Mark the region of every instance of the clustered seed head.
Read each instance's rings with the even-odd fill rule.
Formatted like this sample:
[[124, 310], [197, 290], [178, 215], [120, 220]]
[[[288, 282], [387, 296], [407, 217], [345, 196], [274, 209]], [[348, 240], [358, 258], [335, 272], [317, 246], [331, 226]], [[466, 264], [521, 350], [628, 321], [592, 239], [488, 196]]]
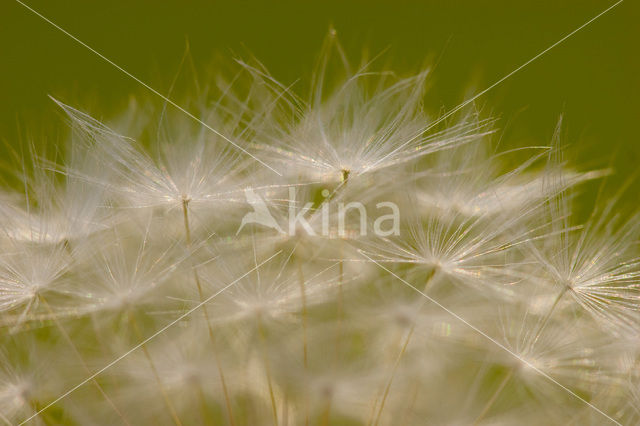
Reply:
[[154, 101], [134, 102], [122, 116], [103, 122], [58, 100], [72, 131], [56, 162], [40, 154], [13, 163], [21, 187], [4, 186], [0, 199], [0, 423], [67, 424], [393, 425], [404, 424], [604, 424], [612, 419], [627, 424], [640, 423], [640, 271], [638, 215], [621, 207], [624, 188], [609, 199], [599, 197], [585, 220], [578, 219], [590, 208], [582, 194], [605, 182], [610, 170], [583, 171], [560, 158], [560, 123], [552, 139], [538, 145], [496, 151], [496, 122], [469, 108], [440, 120], [425, 108], [427, 70], [405, 79], [367, 65], [354, 69], [345, 63], [334, 35], [329, 37], [306, 98], [274, 80], [260, 64], [240, 63], [239, 74], [228, 80], [220, 76], [183, 103], [205, 126], [168, 105], [154, 106]]

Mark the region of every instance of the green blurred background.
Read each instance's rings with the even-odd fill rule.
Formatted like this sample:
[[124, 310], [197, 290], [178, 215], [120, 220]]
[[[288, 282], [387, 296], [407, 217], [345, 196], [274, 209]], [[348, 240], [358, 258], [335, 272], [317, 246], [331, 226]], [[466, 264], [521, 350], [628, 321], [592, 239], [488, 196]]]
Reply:
[[[263, 62], [274, 76], [286, 84], [309, 76], [322, 42], [332, 24], [351, 58], [357, 63], [364, 47], [374, 54], [389, 47], [381, 62], [405, 74], [418, 69], [427, 59], [438, 60], [427, 101], [430, 107], [452, 108], [473, 93], [483, 89], [614, 3], [610, 1], [579, 0], [533, 1], [476, 0], [380, 1], [216, 1], [162, 0], [150, 1], [24, 0], [29, 5], [135, 75], [166, 94], [189, 39], [194, 63], [205, 68], [215, 55], [231, 58], [247, 51]], [[559, 116], [563, 113], [569, 154], [588, 167], [606, 166], [613, 154], [618, 176], [627, 176], [636, 169], [640, 155], [640, 143], [636, 126], [640, 118], [640, 48], [640, 8], [637, 0], [626, 1], [478, 100], [486, 113], [503, 117], [500, 127], [507, 129], [505, 137], [516, 143], [548, 144]], [[12, 0], [2, 0], [0, 7], [0, 136], [10, 147], [24, 137], [43, 138], [55, 143], [67, 130], [63, 119], [46, 94], [51, 94], [79, 107], [109, 117], [127, 104], [130, 95], [144, 92], [138, 84]]]

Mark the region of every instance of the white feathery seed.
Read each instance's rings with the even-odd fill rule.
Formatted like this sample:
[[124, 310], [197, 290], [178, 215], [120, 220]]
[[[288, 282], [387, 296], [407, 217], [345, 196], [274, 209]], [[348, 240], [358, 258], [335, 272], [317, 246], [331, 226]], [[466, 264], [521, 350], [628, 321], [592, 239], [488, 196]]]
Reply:
[[191, 424], [260, 425], [577, 424], [638, 423], [640, 348], [640, 229], [637, 208], [624, 205], [627, 185], [619, 185], [612, 197], [589, 198], [595, 181], [616, 185], [613, 167], [588, 170], [573, 160], [561, 161], [560, 122], [551, 141], [515, 147], [500, 139], [499, 123], [468, 103], [443, 115], [426, 108], [432, 76], [428, 70], [402, 77], [369, 61], [352, 68], [332, 31], [309, 83], [309, 95], [275, 80], [261, 64], [240, 61], [232, 79], [220, 72], [185, 102], [194, 117], [147, 100], [135, 101], [117, 117], [90, 116], [81, 105], [54, 100], [68, 118], [69, 137], [54, 159], [42, 153], [12, 163], [16, 187], [6, 184], [0, 195], [0, 424]]

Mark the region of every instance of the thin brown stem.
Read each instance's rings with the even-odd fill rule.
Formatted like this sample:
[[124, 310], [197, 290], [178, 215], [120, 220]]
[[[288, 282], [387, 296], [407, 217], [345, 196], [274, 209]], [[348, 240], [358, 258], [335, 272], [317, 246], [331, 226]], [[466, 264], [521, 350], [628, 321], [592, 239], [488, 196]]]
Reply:
[[552, 314], [555, 310], [558, 304], [565, 294], [570, 288], [569, 286], [565, 286], [562, 291], [558, 294], [551, 307], [543, 319], [533, 340], [533, 345], [537, 342], [548, 322]]
[[417, 400], [417, 398], [419, 391], [420, 386], [418, 382], [416, 382], [415, 387], [404, 414], [402, 420], [399, 424], [409, 424], [410, 417], [413, 412], [414, 407]]
[[485, 405], [479, 416], [478, 416], [474, 422], [474, 425], [477, 425], [486, 415], [492, 407], [500, 394], [512, 376], [514, 371], [513, 369], [510, 369], [507, 375], [503, 379], [498, 386], [487, 403]]
[[[208, 310], [205, 303], [202, 307], [203, 312], [207, 326], [209, 336], [213, 350], [214, 357], [223, 392], [225, 403], [230, 425], [235, 426], [235, 424], [230, 397], [219, 355], [218, 356], [217, 346], [215, 341], [215, 337], [209, 318]], [[188, 209], [189, 199], [183, 198], [182, 206], [184, 226], [185, 228], [185, 239], [187, 247], [190, 250], [192, 246], [192, 242]], [[191, 264], [191, 268], [198, 292], [200, 302], [204, 302], [204, 296], [199, 274], [195, 265]]]
[[339, 361], [341, 340], [342, 336], [343, 320], [344, 306], [343, 308], [344, 300], [343, 288], [344, 276], [344, 272], [343, 263], [340, 259], [339, 264], [339, 272], [338, 291], [337, 314], [337, 328], [335, 340], [335, 360], [336, 364]]
[[[394, 363], [391, 374], [384, 389], [380, 407], [374, 423], [377, 426], [381, 418], [385, 403], [387, 398], [398, 367], [405, 352], [409, 344], [415, 330], [415, 322], [411, 327], [406, 337], [399, 354]], [[427, 290], [429, 284], [433, 282], [434, 278], [438, 272], [436, 268], [434, 268], [428, 272], [425, 282], [423, 292]], [[377, 397], [374, 406], [374, 413], [377, 403]], [[425, 302], [423, 300], [420, 306], [423, 306]]]
[[[344, 263], [341, 259], [339, 262], [339, 272], [338, 295], [338, 329], [336, 345], [336, 352], [338, 355], [339, 351], [340, 343], [342, 331], [342, 325], [344, 313], [344, 291], [343, 287], [344, 281]], [[342, 182], [339, 187], [344, 191], [348, 183], [350, 172], [351, 171], [347, 169], [342, 169]], [[339, 251], [340, 259], [343, 255], [343, 245], [341, 241]]]
[[327, 403], [322, 415], [322, 425], [324, 426], [328, 426], [330, 423], [331, 411], [332, 405], [332, 401], [331, 396], [328, 396], [328, 398]]
[[415, 325], [413, 325], [409, 331], [402, 346], [401, 350], [393, 366], [391, 374], [385, 387], [380, 406], [378, 413], [374, 422], [374, 425], [377, 426], [380, 422], [387, 398], [401, 360], [410, 342], [412, 336], [415, 329]]
[[262, 354], [268, 388], [272, 411], [274, 426], [278, 426], [278, 419], [277, 406], [272, 382], [270, 365], [266, 348], [266, 334], [260, 316], [258, 316], [257, 320], [258, 331], [262, 347]]
[[288, 397], [285, 395], [282, 402], [282, 411], [281, 409], [282, 417], [282, 426], [288, 426], [289, 422], [289, 414], [288, 401]]
[[[298, 275], [301, 295], [302, 309], [301, 316], [302, 314], [302, 326], [303, 340], [302, 344], [303, 348], [303, 363], [305, 371], [305, 375], [308, 367], [308, 353], [307, 332], [308, 320], [307, 315], [306, 292], [304, 275], [301, 262], [298, 262]], [[305, 394], [304, 399], [305, 426], [309, 425], [309, 413], [308, 400]]]
[[[183, 426], [179, 418], [176, 410], [168, 395], [151, 355], [148, 350], [147, 346], [143, 343], [141, 347], [157, 383], [166, 406], [175, 424], [179, 426]], [[134, 315], [130, 312], [129, 314], [129, 318], [133, 328], [139, 339], [143, 338], [136, 319]]]
[[302, 320], [303, 342], [303, 362], [305, 369], [308, 367], [308, 356], [307, 333], [307, 315], [306, 294], [305, 281], [301, 263], [298, 263], [298, 274], [301, 298], [302, 307], [301, 312]]

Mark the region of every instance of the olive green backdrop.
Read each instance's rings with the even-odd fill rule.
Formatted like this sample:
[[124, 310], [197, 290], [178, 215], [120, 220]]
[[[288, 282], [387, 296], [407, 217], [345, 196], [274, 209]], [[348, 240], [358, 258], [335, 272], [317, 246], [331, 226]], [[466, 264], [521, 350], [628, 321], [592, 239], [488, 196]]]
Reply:
[[[330, 24], [334, 26], [349, 55], [357, 62], [364, 46], [374, 53], [389, 48], [382, 61], [402, 72], [417, 70], [427, 59], [438, 60], [428, 101], [433, 106], [452, 108], [475, 91], [482, 90], [613, 3], [609, 1], [575, 0], [461, 1], [245, 1], [129, 0], [90, 1], [25, 0], [29, 5], [157, 89], [166, 93], [188, 42], [196, 65], [210, 64], [214, 55], [233, 57], [235, 52], [251, 52], [269, 68], [274, 76], [287, 84], [308, 75]], [[591, 167], [605, 166], [613, 153], [619, 175], [626, 176], [636, 168], [640, 157], [640, 141], [637, 128], [640, 117], [640, 8], [635, 0], [626, 1], [478, 100], [488, 113], [500, 114], [508, 138], [526, 143], [547, 144], [560, 114], [564, 113], [570, 155]], [[0, 7], [0, 138], [10, 146], [17, 143], [21, 137], [42, 138], [55, 142], [65, 131], [64, 121], [46, 94], [51, 94], [86, 109], [108, 115], [125, 105], [130, 94], [143, 91], [136, 83], [14, 1], [2, 0]]]

